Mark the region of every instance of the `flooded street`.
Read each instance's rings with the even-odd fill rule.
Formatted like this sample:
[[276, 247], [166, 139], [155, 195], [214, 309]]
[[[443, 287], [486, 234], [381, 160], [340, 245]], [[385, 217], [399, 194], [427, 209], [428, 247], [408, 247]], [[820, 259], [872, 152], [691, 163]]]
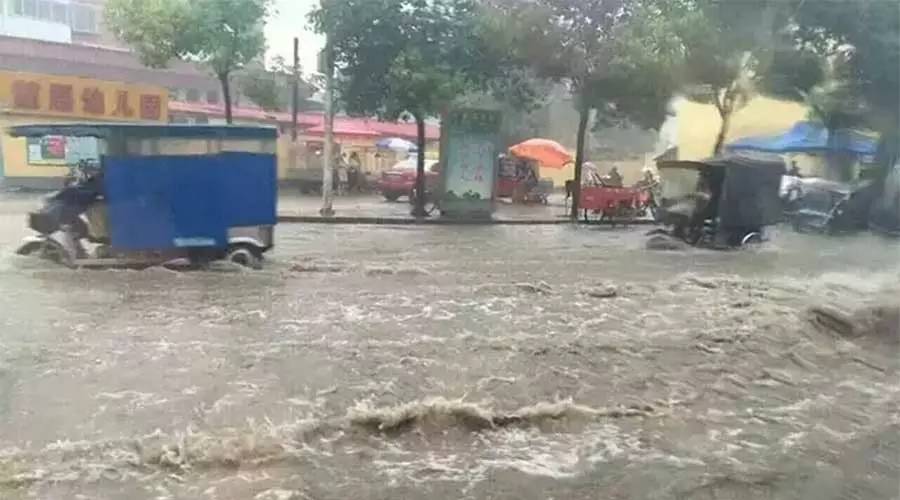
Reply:
[[[214, 499], [227, 500], [476, 498], [897, 499], [900, 416], [896, 321], [878, 315], [900, 298], [900, 244], [868, 235], [831, 239], [782, 230], [773, 246], [742, 252], [654, 252], [643, 249], [645, 228], [618, 229], [562, 226], [423, 227], [283, 225], [277, 229], [277, 246], [261, 272], [221, 265], [204, 272], [140, 271], [72, 271], [12, 255], [22, 235], [29, 198], [0, 199], [0, 499]], [[846, 311], [851, 332], [820, 314], [823, 309]]]

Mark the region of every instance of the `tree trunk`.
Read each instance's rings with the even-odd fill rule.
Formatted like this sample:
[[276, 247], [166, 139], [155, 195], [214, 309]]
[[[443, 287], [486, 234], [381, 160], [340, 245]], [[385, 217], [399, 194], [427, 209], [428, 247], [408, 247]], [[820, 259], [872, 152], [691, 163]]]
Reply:
[[293, 66], [291, 87], [292, 95], [291, 103], [292, 121], [292, 142], [296, 144], [298, 136], [298, 119], [299, 97], [299, 77], [300, 73], [299, 60], [299, 41], [298, 37], [294, 37], [293, 42]]
[[830, 126], [826, 126], [826, 130], [827, 136], [825, 154], [825, 177], [830, 180], [844, 182], [849, 180], [841, 164], [842, 163], [837, 150], [838, 145], [837, 134], [837, 129]]
[[723, 110], [720, 112], [721, 122], [714, 146], [713, 152], [713, 156], [716, 156], [720, 154], [724, 144], [730, 126], [731, 110]]
[[719, 89], [714, 89], [715, 95], [715, 105], [721, 120], [720, 127], [717, 135], [712, 154], [717, 157], [720, 154], [730, 127], [730, 121], [733, 108], [732, 100], [730, 93], [731, 91], [729, 87], [723, 91]]
[[334, 139], [333, 135], [334, 121], [334, 84], [333, 80], [334, 70], [330, 39], [326, 36], [326, 45], [325, 52], [326, 56], [325, 73], [325, 97], [324, 122], [325, 130], [324, 137], [322, 195], [323, 205], [319, 213], [324, 217], [330, 217], [334, 216], [333, 204], [334, 190]]
[[716, 140], [713, 151], [713, 156], [719, 155], [722, 149], [729, 126], [730, 116], [726, 114], [722, 119], [719, 131], [717, 135]]
[[425, 175], [425, 122], [424, 117], [417, 113], [415, 117], [417, 128], [417, 155], [416, 170], [415, 193], [416, 193], [415, 204], [413, 211], [413, 215], [417, 217], [424, 217], [428, 215], [425, 211], [426, 190]]
[[590, 111], [590, 107], [587, 102], [587, 98], [580, 96], [579, 111], [579, 121], [577, 133], [576, 152], [572, 193], [572, 200], [571, 217], [573, 221], [577, 220], [579, 211], [582, 177], [585, 149], [585, 141]]
[[219, 80], [222, 88], [224, 102], [226, 123], [230, 125], [233, 123], [232, 110], [232, 104], [230, 84], [229, 80], [229, 76], [227, 73], [218, 75]]

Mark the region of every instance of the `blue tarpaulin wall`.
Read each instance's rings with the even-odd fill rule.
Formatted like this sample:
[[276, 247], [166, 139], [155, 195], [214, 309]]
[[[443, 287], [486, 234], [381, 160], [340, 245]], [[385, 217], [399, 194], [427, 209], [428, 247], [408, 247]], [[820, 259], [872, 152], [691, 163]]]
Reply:
[[263, 225], [274, 225], [276, 221], [276, 166], [274, 155], [243, 153], [223, 153], [218, 155], [128, 157], [105, 157], [103, 161], [105, 194], [108, 208], [111, 244], [114, 248], [124, 250], [160, 250], [191, 247], [226, 247], [228, 227]]
[[731, 151], [750, 150], [777, 153], [822, 153], [833, 147], [835, 151], [860, 155], [875, 155], [877, 143], [875, 139], [853, 130], [846, 129], [838, 130], [833, 145], [828, 145], [829, 133], [823, 126], [812, 122], [802, 121], [796, 123], [791, 129], [783, 133], [769, 136], [761, 136], [742, 138], [727, 145], [726, 149]]

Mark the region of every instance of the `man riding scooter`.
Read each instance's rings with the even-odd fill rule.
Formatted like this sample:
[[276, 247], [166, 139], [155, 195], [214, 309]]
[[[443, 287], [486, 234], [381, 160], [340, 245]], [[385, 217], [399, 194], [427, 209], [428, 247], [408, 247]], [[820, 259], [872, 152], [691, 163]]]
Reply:
[[96, 163], [81, 162], [78, 166], [78, 174], [72, 183], [47, 198], [43, 207], [38, 211], [29, 213], [29, 226], [46, 237], [62, 229], [66, 240], [63, 245], [71, 246], [75, 256], [79, 258], [84, 257], [86, 253], [81, 243], [82, 239], [89, 237], [89, 228], [82, 216], [103, 197], [103, 180], [102, 173]]

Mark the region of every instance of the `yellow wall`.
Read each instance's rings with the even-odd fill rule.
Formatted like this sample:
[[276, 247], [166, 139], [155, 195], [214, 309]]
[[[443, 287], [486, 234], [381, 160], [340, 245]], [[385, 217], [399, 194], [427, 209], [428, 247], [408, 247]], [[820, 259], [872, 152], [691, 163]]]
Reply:
[[0, 71], [0, 108], [10, 113], [90, 120], [149, 121], [164, 123], [168, 122], [168, 91], [161, 87], [137, 85], [75, 77], [36, 74], [32, 73]]
[[556, 187], [564, 186], [565, 182], [574, 178], [574, 164], [570, 163], [561, 168], [551, 168], [543, 166], [540, 167], [540, 172], [539, 177], [543, 179], [551, 179]]
[[[732, 116], [725, 143], [744, 137], [780, 133], [790, 128], [798, 121], [804, 120], [808, 114], [806, 108], [798, 103], [783, 101], [762, 97], [756, 97]], [[721, 122], [718, 112], [713, 104], [702, 104], [682, 99], [676, 106], [678, 121], [678, 157], [682, 160], [697, 160], [711, 157]]]
[[[0, 130], [13, 125], [94, 121], [139, 121], [163, 123], [168, 122], [168, 91], [160, 87], [139, 85], [72, 77], [0, 71]], [[63, 177], [68, 170], [65, 166], [42, 165], [29, 165], [27, 161], [26, 140], [22, 138], [12, 138], [3, 133], [0, 141], [3, 157], [3, 167], [0, 171], [5, 177]], [[149, 108], [142, 111], [142, 102], [149, 99], [160, 102], [159, 119], [147, 119]], [[51, 86], [55, 92], [55, 100], [51, 102]]]
[[[796, 122], [806, 119], [807, 111], [801, 104], [762, 97], [757, 97], [733, 115], [726, 138], [727, 143], [743, 137], [774, 134], [786, 131], [794, 126]], [[712, 152], [721, 122], [718, 112], [713, 105], [681, 100], [676, 106], [678, 121], [678, 135], [677, 142], [679, 159], [688, 160], [704, 159], [712, 156]], [[605, 175], [613, 165], [617, 166], [625, 185], [630, 185], [641, 179], [643, 166], [652, 164], [649, 158], [630, 158], [613, 161], [592, 161], [598, 168], [601, 175]], [[792, 155], [786, 158], [789, 167], [791, 158], [795, 160], [803, 174], [810, 175], [821, 174], [821, 158], [808, 155]], [[557, 187], [563, 186], [566, 181], [574, 178], [574, 166], [570, 164], [560, 169], [541, 167], [540, 176], [552, 180]]]

